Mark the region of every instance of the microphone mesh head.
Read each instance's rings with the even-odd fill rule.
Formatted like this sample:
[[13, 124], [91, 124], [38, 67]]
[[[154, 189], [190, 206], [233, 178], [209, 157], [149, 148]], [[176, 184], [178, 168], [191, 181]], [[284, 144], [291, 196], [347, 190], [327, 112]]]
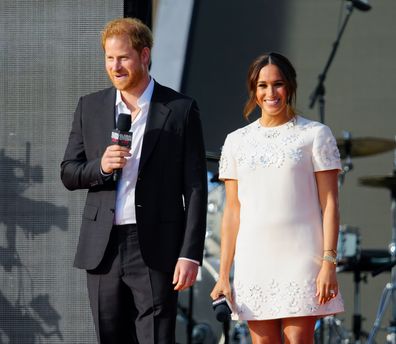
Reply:
[[117, 120], [117, 128], [118, 130], [126, 132], [130, 130], [131, 126], [131, 116], [132, 115], [128, 114], [120, 113]]

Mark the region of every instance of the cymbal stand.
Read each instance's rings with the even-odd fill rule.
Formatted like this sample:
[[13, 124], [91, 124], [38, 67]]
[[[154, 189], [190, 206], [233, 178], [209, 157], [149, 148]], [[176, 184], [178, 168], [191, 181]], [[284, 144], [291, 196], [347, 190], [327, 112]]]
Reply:
[[351, 134], [349, 131], [343, 131], [343, 135], [345, 147], [345, 159], [342, 164], [342, 171], [339, 173], [338, 178], [338, 188], [340, 189], [344, 182], [346, 174], [352, 170], [353, 166], [351, 156], [351, 146], [352, 148], [351, 139], [352, 139]]
[[[386, 310], [391, 302], [391, 311], [392, 317], [390, 321], [390, 325], [387, 330], [386, 342], [390, 344], [396, 344], [396, 269], [396, 264], [391, 268], [391, 281], [387, 283], [382, 293], [378, 308], [374, 325], [368, 337], [367, 344], [372, 344], [377, 333]], [[391, 255], [391, 262], [394, 263], [396, 262], [396, 188], [392, 187], [391, 190], [391, 204], [392, 236], [392, 240], [389, 246], [389, 251]], [[393, 173], [396, 174], [396, 149], [394, 153]]]
[[348, 1], [346, 6], [347, 10], [347, 14], [341, 27], [338, 33], [336, 40], [333, 44], [333, 47], [324, 69], [322, 73], [318, 77], [319, 80], [317, 85], [310, 97], [310, 101], [309, 108], [313, 108], [314, 105], [317, 99], [319, 99], [319, 114], [321, 123], [325, 123], [325, 91], [324, 82], [329, 68], [334, 58], [341, 39], [343, 33], [350, 17], [354, 8], [353, 3]]
[[355, 266], [354, 271], [354, 283], [355, 287], [354, 292], [354, 312], [352, 320], [352, 325], [353, 333], [355, 341], [355, 344], [361, 343], [360, 338], [361, 340], [362, 334], [362, 316], [361, 311], [360, 288], [360, 282], [362, 281], [367, 282], [366, 276], [362, 274], [361, 270]]
[[310, 97], [310, 101], [309, 108], [313, 108], [314, 105], [317, 99], [319, 99], [319, 114], [321, 123], [325, 123], [325, 97], [324, 99], [325, 91], [324, 82], [326, 78], [327, 73], [332, 62], [334, 58], [340, 42], [343, 33], [354, 8], [356, 7], [357, 9], [363, 11], [367, 11], [371, 9], [371, 6], [361, 1], [357, 0], [350, 0], [346, 1], [346, 5], [347, 13], [345, 17], [344, 21], [339, 30], [336, 40], [333, 44], [333, 48], [326, 63], [325, 67], [322, 73], [318, 77], [319, 80], [317, 85]]
[[[358, 247], [357, 251], [355, 255], [350, 262], [351, 271], [353, 271], [354, 291], [353, 315], [352, 318], [352, 331], [354, 339], [354, 344], [360, 344], [362, 338], [364, 334], [362, 330], [362, 325], [361, 302], [361, 298], [360, 285], [362, 281], [367, 283], [367, 278], [366, 274], [362, 273], [359, 263], [361, 255], [360, 248], [360, 238], [358, 235], [357, 247]], [[341, 266], [341, 270], [337, 268], [337, 272], [342, 272], [343, 270]], [[347, 336], [345, 336], [347, 344], [349, 342]]]

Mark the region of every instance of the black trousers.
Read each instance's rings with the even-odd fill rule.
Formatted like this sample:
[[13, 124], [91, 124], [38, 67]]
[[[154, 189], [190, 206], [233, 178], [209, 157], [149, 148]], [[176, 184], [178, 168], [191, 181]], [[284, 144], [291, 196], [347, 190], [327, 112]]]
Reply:
[[87, 280], [88, 292], [97, 336], [99, 344], [175, 344], [175, 325], [177, 310], [177, 292], [173, 290], [172, 280], [173, 272], [161, 272], [150, 269], [143, 261], [138, 241], [136, 225], [113, 226], [109, 244], [102, 262], [96, 269], [87, 271]]

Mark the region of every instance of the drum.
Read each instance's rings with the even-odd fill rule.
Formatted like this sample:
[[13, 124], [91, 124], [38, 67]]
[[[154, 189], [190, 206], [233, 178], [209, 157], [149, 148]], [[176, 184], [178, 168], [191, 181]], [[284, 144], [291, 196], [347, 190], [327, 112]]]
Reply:
[[351, 272], [355, 271], [366, 272], [374, 272], [378, 270], [383, 269], [382, 271], [390, 271], [391, 267], [390, 265], [392, 258], [388, 250], [378, 249], [361, 249], [359, 254], [356, 259], [350, 260], [346, 263], [340, 267], [340, 269], [337, 268], [337, 271], [342, 272]]
[[358, 227], [354, 227], [347, 225], [341, 225], [339, 230], [339, 234], [337, 246], [337, 258], [340, 265], [346, 264], [357, 257], [359, 253], [360, 249], [360, 235]]

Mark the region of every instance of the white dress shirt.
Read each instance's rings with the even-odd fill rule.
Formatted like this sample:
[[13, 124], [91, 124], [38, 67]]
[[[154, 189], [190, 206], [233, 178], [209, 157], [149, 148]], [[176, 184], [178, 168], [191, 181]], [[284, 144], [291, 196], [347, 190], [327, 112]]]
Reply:
[[[137, 106], [139, 107], [140, 111], [132, 122], [130, 131], [133, 133], [131, 149], [131, 157], [127, 157], [127, 162], [122, 170], [122, 174], [117, 186], [115, 214], [115, 224], [119, 225], [130, 224], [136, 224], [135, 201], [135, 188], [137, 180], [138, 170], [141, 156], [143, 137], [145, 131], [150, 103], [154, 87], [154, 81], [152, 77], [147, 87], [141, 96], [137, 99]], [[116, 109], [115, 113], [116, 117], [116, 121], [120, 113], [131, 114], [131, 112], [121, 98], [121, 93], [118, 89], [116, 92], [116, 101], [115, 105]]]

